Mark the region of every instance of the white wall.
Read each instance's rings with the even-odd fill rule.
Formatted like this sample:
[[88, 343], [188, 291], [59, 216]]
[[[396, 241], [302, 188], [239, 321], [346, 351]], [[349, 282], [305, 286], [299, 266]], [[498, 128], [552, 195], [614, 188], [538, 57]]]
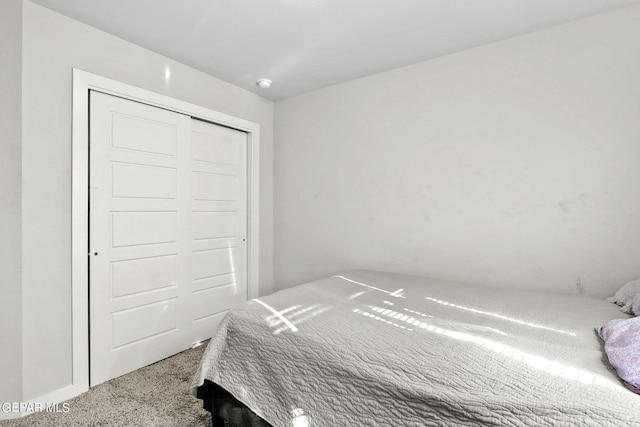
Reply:
[[[0, 3], [0, 95], [0, 161], [0, 342], [2, 346], [0, 369], [0, 402], [20, 400], [22, 390], [21, 365], [21, 287], [21, 237], [20, 233], [21, 193], [21, 98], [22, 4], [21, 0], [5, 0]], [[0, 412], [0, 420], [4, 416]]]
[[368, 268], [511, 286], [607, 296], [627, 280], [640, 275], [640, 7], [633, 7], [575, 22], [476, 49], [345, 83], [276, 103], [275, 198], [275, 282], [281, 288], [351, 268]]
[[[256, 95], [29, 2], [25, 2], [23, 26], [23, 67], [22, 218], [23, 269], [22, 274], [23, 315], [22, 320], [23, 360], [23, 401], [34, 399], [71, 383], [71, 176], [71, 108], [72, 68], [77, 68], [261, 124], [260, 202], [261, 294], [270, 293], [273, 281], [272, 260], [272, 192], [273, 103]], [[2, 300], [2, 311], [14, 302]], [[165, 80], [166, 67], [170, 68], [170, 81]], [[7, 364], [3, 353], [0, 357], [0, 366]]]

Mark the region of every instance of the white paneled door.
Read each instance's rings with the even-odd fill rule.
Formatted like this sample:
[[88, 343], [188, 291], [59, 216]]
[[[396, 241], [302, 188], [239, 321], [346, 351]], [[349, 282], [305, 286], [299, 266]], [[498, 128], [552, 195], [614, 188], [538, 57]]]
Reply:
[[246, 133], [194, 119], [189, 116], [125, 99], [92, 91], [90, 95], [89, 252], [90, 364], [90, 383], [94, 385], [170, 356], [189, 347], [193, 343], [211, 336], [226, 310], [247, 299], [247, 270]]

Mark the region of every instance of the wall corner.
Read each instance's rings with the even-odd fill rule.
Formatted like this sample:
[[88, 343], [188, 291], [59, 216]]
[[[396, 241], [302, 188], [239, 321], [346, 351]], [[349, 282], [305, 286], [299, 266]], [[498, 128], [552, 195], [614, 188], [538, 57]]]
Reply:
[[[0, 354], [0, 402], [20, 402], [22, 398], [22, 293], [21, 281], [22, 201], [22, 148], [22, 40], [23, 4], [22, 0], [3, 0], [0, 4], [0, 83], [0, 130], [0, 237], [0, 316], [0, 341], [4, 349]], [[0, 410], [0, 419], [15, 418], [21, 414], [7, 411], [4, 405]]]

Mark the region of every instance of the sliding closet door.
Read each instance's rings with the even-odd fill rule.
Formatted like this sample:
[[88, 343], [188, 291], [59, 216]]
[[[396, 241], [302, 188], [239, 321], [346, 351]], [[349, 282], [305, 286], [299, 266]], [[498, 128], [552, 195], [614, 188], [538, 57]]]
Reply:
[[205, 122], [191, 119], [190, 164], [191, 198], [190, 202], [191, 248], [189, 279], [191, 285], [193, 301], [190, 315], [192, 342], [211, 337], [212, 331], [221, 319], [217, 313], [223, 312], [247, 299], [247, 194], [247, 138], [246, 133]]
[[226, 310], [246, 299], [246, 134], [211, 124], [197, 121], [188, 116], [97, 92], [91, 92], [90, 111], [90, 202], [89, 211], [90, 243], [90, 382], [94, 385], [154, 362], [188, 348], [195, 341], [209, 337]]

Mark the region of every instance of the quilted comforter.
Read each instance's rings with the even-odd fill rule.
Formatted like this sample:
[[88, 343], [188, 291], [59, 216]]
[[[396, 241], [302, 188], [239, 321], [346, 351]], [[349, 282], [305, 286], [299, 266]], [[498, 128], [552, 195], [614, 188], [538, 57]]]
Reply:
[[544, 294], [368, 271], [355, 271], [315, 281], [253, 300], [229, 312], [211, 340], [192, 383], [193, 395], [206, 378], [220, 385], [275, 427], [372, 426], [561, 426], [640, 426], [640, 397], [624, 387], [606, 359], [594, 328], [611, 319], [628, 317], [606, 301], [577, 296]]

